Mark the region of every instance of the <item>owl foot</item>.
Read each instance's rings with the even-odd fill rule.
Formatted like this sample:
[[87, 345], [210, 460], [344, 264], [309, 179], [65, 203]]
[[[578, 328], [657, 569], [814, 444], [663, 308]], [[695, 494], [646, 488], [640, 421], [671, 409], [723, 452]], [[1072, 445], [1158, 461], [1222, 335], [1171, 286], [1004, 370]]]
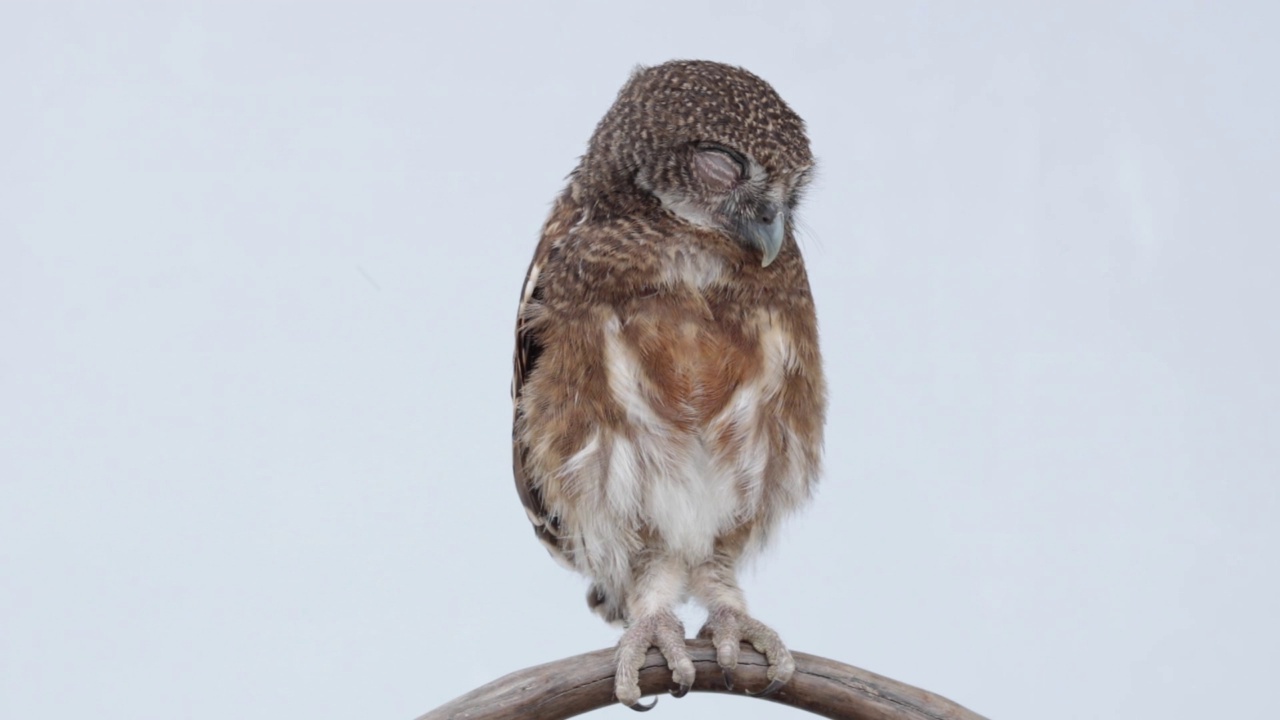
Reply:
[[671, 611], [664, 611], [642, 617], [631, 625], [624, 633], [617, 647], [617, 669], [615, 677], [615, 694], [619, 702], [635, 710], [644, 711], [653, 707], [640, 704], [639, 670], [643, 667], [649, 647], [658, 647], [673, 674], [673, 682], [678, 686], [670, 692], [675, 697], [683, 697], [692, 685], [695, 675], [695, 669], [691, 657], [686, 649], [683, 625]]
[[710, 639], [716, 649], [718, 663], [723, 671], [726, 688], [733, 690], [733, 672], [737, 667], [741, 642], [746, 641], [766, 657], [769, 664], [767, 676], [771, 682], [759, 693], [747, 693], [759, 696], [771, 695], [786, 684], [795, 672], [795, 661], [776, 632], [742, 611], [720, 607], [712, 610], [706, 623], [697, 635], [701, 639]]

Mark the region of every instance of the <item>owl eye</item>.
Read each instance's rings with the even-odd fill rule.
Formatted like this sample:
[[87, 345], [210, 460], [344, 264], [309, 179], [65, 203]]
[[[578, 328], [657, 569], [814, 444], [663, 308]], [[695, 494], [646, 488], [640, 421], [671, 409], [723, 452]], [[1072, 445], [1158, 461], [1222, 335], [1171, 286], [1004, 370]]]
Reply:
[[696, 151], [693, 158], [693, 173], [710, 189], [721, 192], [730, 190], [744, 177], [746, 166], [741, 156], [727, 149], [716, 146], [703, 146]]

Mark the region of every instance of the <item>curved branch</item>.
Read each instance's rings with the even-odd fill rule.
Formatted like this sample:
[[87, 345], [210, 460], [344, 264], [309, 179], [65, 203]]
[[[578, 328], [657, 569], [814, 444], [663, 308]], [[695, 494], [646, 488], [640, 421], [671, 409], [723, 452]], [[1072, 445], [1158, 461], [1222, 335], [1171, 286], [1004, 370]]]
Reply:
[[[613, 704], [614, 651], [608, 648], [513, 672], [421, 716], [418, 720], [503, 720], [535, 717], [544, 720], [560, 720]], [[947, 699], [882, 676], [826, 658], [795, 652], [796, 673], [788, 684], [767, 699], [838, 720], [986, 720], [979, 715]], [[750, 691], [759, 692], [768, 683], [766, 658], [743, 644], [733, 692], [725, 688], [711, 642], [693, 639], [687, 643], [698, 673], [692, 691], [746, 695]], [[672, 677], [663, 658], [656, 649], [650, 651], [640, 675], [640, 686], [645, 695], [666, 695]], [[679, 702], [669, 698], [664, 702]]]

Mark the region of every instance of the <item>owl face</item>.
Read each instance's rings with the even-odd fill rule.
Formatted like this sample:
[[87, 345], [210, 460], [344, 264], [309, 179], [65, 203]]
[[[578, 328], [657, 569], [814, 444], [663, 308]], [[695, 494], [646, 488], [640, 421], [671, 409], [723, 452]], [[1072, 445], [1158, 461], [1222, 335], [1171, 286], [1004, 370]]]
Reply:
[[577, 175], [601, 197], [627, 197], [633, 194], [656, 199], [665, 210], [693, 225], [718, 231], [759, 252], [766, 267], [777, 257], [785, 240], [791, 219], [814, 164], [802, 121], [764, 80], [740, 68], [708, 61], [674, 61], [635, 72], [597, 128]]
[[780, 168], [772, 172], [751, 154], [726, 143], [706, 140], [692, 140], [674, 149], [669, 162], [672, 171], [661, 175], [656, 182], [640, 172], [638, 183], [658, 198], [666, 209], [691, 224], [719, 231], [760, 252], [762, 265], [767, 267], [777, 256], [785, 239], [791, 216], [808, 181], [811, 163], [797, 168]]

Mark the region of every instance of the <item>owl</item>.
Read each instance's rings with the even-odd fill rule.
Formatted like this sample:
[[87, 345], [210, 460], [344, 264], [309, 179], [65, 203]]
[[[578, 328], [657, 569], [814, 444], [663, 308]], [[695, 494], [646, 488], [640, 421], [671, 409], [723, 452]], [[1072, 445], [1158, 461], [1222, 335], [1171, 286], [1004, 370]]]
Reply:
[[588, 605], [607, 621], [624, 627], [616, 652], [615, 694], [621, 703], [642, 711], [638, 673], [650, 648], [658, 647], [673, 673], [673, 696], [686, 694], [696, 674], [676, 610], [689, 599], [704, 605], [708, 616], [698, 636], [712, 640], [726, 684], [731, 688], [741, 642], [747, 642], [769, 659], [767, 694], [787, 683], [795, 662], [776, 632], [750, 615], [737, 577], [743, 560], [762, 549], [781, 520], [807, 501], [819, 475], [826, 396], [813, 301], [794, 230], [797, 208], [814, 165], [803, 121], [764, 80], [739, 67], [705, 61], [675, 61], [634, 71], [597, 127], [582, 158], [554, 203], [526, 277], [518, 311], [514, 381], [514, 472], [517, 489], [537, 536], [557, 559], [589, 578]]

